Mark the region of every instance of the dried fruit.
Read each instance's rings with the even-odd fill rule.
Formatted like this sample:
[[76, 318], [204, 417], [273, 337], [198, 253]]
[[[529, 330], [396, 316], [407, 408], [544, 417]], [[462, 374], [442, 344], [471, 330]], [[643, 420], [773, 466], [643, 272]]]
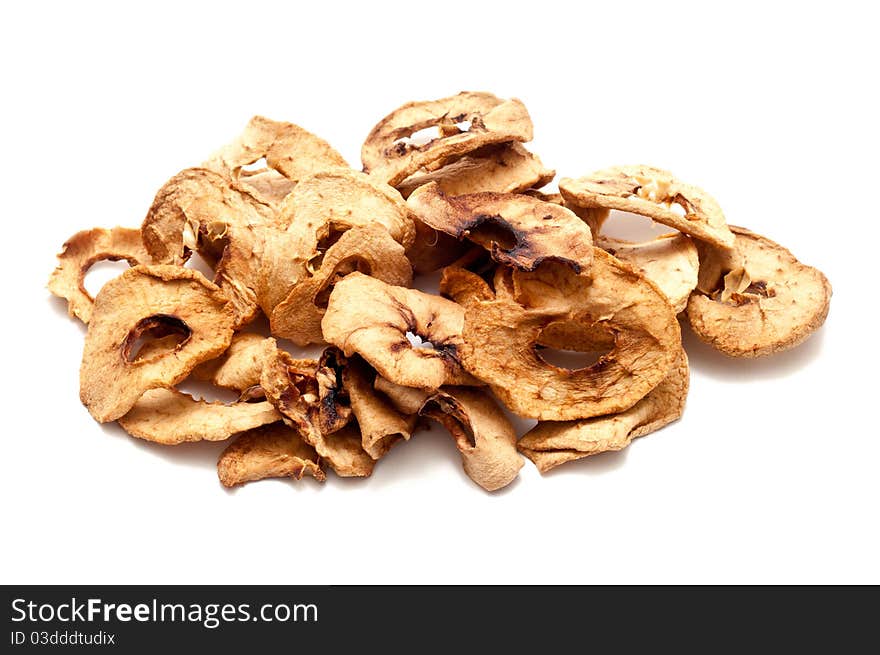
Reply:
[[356, 428], [349, 424], [332, 432], [325, 431], [337, 425], [334, 414], [338, 414], [338, 405], [335, 398], [321, 400], [317, 375], [318, 363], [312, 360], [295, 360], [285, 352], [280, 351], [264, 365], [260, 384], [269, 399], [282, 415], [285, 423], [295, 429], [307, 444], [311, 445], [338, 475], [345, 477], [359, 477], [370, 476], [375, 462], [361, 446], [361, 438]]
[[[488, 145], [512, 141], [529, 141], [532, 137], [532, 123], [525, 106], [517, 99], [504, 101], [491, 94], [464, 92], [454, 96], [432, 101], [407, 103], [384, 118], [373, 128], [363, 145], [361, 153], [364, 171], [395, 187], [410, 175], [420, 170], [435, 170], [455, 159]], [[439, 134], [423, 145], [410, 139], [416, 132], [436, 126]]]
[[[670, 172], [654, 167], [640, 165], [607, 168], [578, 179], [564, 178], [559, 181], [559, 188], [566, 205], [584, 218], [597, 235], [610, 210], [619, 210], [642, 215], [721, 248], [730, 248], [733, 244], [733, 236], [728, 228], [723, 214], [716, 200], [700, 188], [679, 181]], [[681, 213], [674, 211], [673, 204], [681, 209]]]
[[173, 389], [157, 388], [145, 392], [128, 412], [118, 419], [119, 424], [132, 436], [161, 444], [170, 445], [196, 441], [221, 441], [245, 431], [281, 420], [281, 416], [269, 402], [238, 402], [228, 405], [223, 403], [198, 400], [187, 394]]
[[[532, 273], [514, 272], [516, 297], [469, 303], [466, 307], [461, 360], [467, 371], [488, 384], [503, 403], [518, 415], [543, 420], [566, 420], [596, 416], [628, 409], [658, 384], [666, 375], [680, 346], [680, 331], [672, 308], [660, 292], [630, 267], [597, 248], [594, 255], [591, 280], [575, 275], [566, 267], [556, 264], [546, 265]], [[577, 370], [562, 369], [546, 363], [535, 350], [545, 327], [561, 321], [574, 322], [588, 329], [602, 331], [613, 336], [613, 348], [590, 367]]]
[[296, 431], [280, 422], [278, 422], [241, 433], [224, 451], [217, 462], [218, 476], [223, 485], [229, 487], [266, 478], [279, 478], [288, 477], [299, 480], [306, 474], [310, 475], [320, 482], [325, 481], [326, 476], [321, 466], [321, 460], [314, 449], [303, 441]]
[[[389, 285], [377, 279], [355, 272], [338, 282], [330, 296], [322, 326], [325, 339], [338, 347], [348, 356], [357, 353], [387, 379], [398, 384], [432, 390], [446, 384], [467, 384], [475, 382], [461, 367], [458, 356], [464, 312], [460, 306], [448, 300], [403, 287]], [[408, 332], [433, 346], [416, 348], [407, 337]]]
[[[195, 366], [223, 353], [231, 342], [233, 317], [229, 303], [222, 291], [196, 271], [175, 266], [135, 266], [105, 285], [97, 296], [87, 333], [80, 372], [80, 397], [92, 416], [99, 422], [113, 421], [128, 412], [146, 391], [161, 387], [170, 388], [185, 378]], [[171, 334], [179, 335], [180, 341], [173, 350], [138, 358], [137, 346], [144, 336], [166, 337]]]
[[415, 424], [415, 416], [402, 416], [379, 392], [375, 391], [373, 385], [375, 374], [366, 364], [353, 358], [343, 370], [343, 384], [349, 396], [352, 410], [356, 418], [361, 435], [363, 449], [374, 459], [378, 460], [396, 443], [401, 440], [410, 440]]
[[555, 175], [555, 171], [546, 169], [539, 158], [524, 148], [520, 143], [512, 142], [488, 147], [470, 153], [433, 172], [413, 174], [397, 186], [405, 199], [418, 187], [434, 181], [444, 193], [454, 196], [480, 192], [517, 193], [534, 187], [539, 188], [549, 183]]
[[451, 433], [462, 456], [463, 467], [468, 476], [487, 491], [494, 491], [507, 485], [514, 480], [523, 464], [516, 450], [516, 435], [512, 426], [498, 405], [483, 390], [464, 387], [446, 387], [428, 398], [420, 410], [420, 414], [438, 421]]
[[488, 283], [479, 275], [461, 266], [452, 265], [445, 268], [442, 273], [439, 285], [440, 293], [461, 305], [466, 305], [475, 301], [489, 301], [495, 299], [495, 293]]
[[564, 200], [561, 194], [557, 192], [546, 192], [539, 189], [528, 189], [521, 192], [524, 194], [542, 201], [562, 205], [564, 204]]
[[408, 387], [391, 382], [379, 375], [377, 375], [374, 382], [374, 388], [388, 398], [394, 407], [405, 416], [411, 416], [417, 414], [425, 402], [430, 396], [431, 392], [418, 388]]
[[296, 187], [296, 182], [271, 169], [249, 170], [240, 169], [233, 183], [236, 189], [251, 196], [260, 203], [277, 211], [285, 197]]
[[451, 386], [432, 392], [397, 385], [381, 377], [376, 377], [375, 388], [389, 398], [398, 411], [408, 414], [418, 413], [441, 423], [451, 433], [462, 456], [463, 467], [468, 476], [486, 490], [493, 491], [504, 487], [515, 479], [523, 463], [516, 451], [516, 433], [501, 409], [488, 393], [481, 389]]
[[787, 250], [775, 242], [743, 228], [731, 227], [736, 237], [733, 253], [705, 247], [701, 249], [700, 276], [700, 289], [692, 294], [687, 307], [688, 320], [695, 333], [703, 340], [727, 355], [738, 357], [756, 357], [771, 354], [798, 345], [823, 324], [828, 313], [832, 289], [827, 279], [821, 271], [801, 263]]
[[233, 179], [240, 179], [241, 167], [253, 164], [264, 158], [268, 167], [294, 183], [311, 174], [334, 167], [347, 167], [347, 163], [327, 142], [293, 123], [276, 121], [260, 116], [255, 116], [249, 122], [242, 133], [237, 138], [210, 157], [203, 167], [222, 173]]
[[228, 225], [247, 226], [270, 224], [273, 213], [270, 209], [234, 188], [227, 179], [213, 171], [197, 168], [183, 170], [173, 177], [159, 190], [141, 226], [141, 235], [144, 246], [153, 259], [159, 263], [180, 265], [186, 262], [194, 250], [203, 251], [202, 244], [207, 240], [210, 244], [226, 236]]
[[180, 265], [187, 261], [193, 251], [197, 251], [215, 264], [214, 280], [228, 295], [236, 314], [235, 325], [237, 329], [253, 320], [259, 311], [255, 289], [257, 282], [264, 231], [273, 225], [274, 211], [234, 188], [229, 181], [218, 174], [204, 169], [186, 169], [167, 182], [159, 192], [141, 227], [141, 236], [147, 250], [157, 262]]
[[689, 296], [697, 284], [699, 265], [697, 249], [692, 240], [685, 234], [668, 234], [642, 243], [633, 243], [600, 235], [596, 238], [596, 244], [620, 260], [626, 262], [635, 268], [647, 279], [652, 282], [662, 291], [674, 308], [676, 313], [683, 311], [687, 304]]
[[481, 193], [452, 197], [442, 192], [435, 182], [416, 189], [407, 202], [420, 220], [429, 226], [459, 239], [467, 238], [490, 251], [495, 261], [522, 270], [532, 271], [544, 261], [556, 261], [566, 264], [578, 273], [588, 271], [592, 257], [592, 238], [589, 228], [572, 212], [556, 204], [543, 202], [532, 197], [516, 194]]
[[324, 342], [321, 324], [331, 294], [336, 283], [354, 271], [358, 271], [393, 285], [408, 286], [412, 280], [412, 270], [402, 246], [393, 239], [384, 227], [377, 223], [347, 230], [326, 252], [316, 273], [295, 284], [285, 299], [272, 310], [270, 316], [272, 334], [289, 339], [300, 346]]
[[142, 244], [139, 230], [120, 227], [110, 229], [98, 228], [78, 232], [65, 242], [58, 256], [59, 264], [50, 277], [48, 287], [51, 293], [68, 301], [68, 313], [87, 324], [92, 314], [94, 300], [84, 286], [84, 279], [91, 266], [100, 261], [114, 261], [125, 260], [132, 266], [152, 263], [152, 259]]
[[337, 432], [348, 424], [352, 417], [353, 412], [349, 391], [344, 382], [344, 373], [348, 366], [348, 359], [336, 348], [331, 347], [325, 349], [318, 360], [314, 375], [318, 390], [317, 411], [310, 411], [311, 422], [325, 435]]
[[[759, 356], [796, 345], [823, 323], [832, 291], [824, 274], [797, 261], [786, 249], [746, 229], [729, 227], [715, 199], [658, 167], [618, 165], [579, 179], [562, 178], [559, 194], [544, 188], [556, 174], [521, 144], [532, 139], [532, 122], [522, 102], [467, 91], [441, 100], [408, 103], [378, 122], [362, 147], [363, 172], [353, 171], [328, 143], [294, 124], [254, 116], [240, 135], [199, 166], [178, 172], [159, 190], [139, 230], [98, 228], [78, 233], [65, 243], [48, 288], [68, 301], [68, 311], [88, 324], [80, 375], [80, 398], [96, 421], [116, 421], [133, 436], [167, 445], [203, 440], [232, 440], [217, 462], [218, 477], [225, 487], [270, 477], [325, 479], [325, 465], [342, 477], [366, 477], [393, 446], [410, 440], [417, 426], [436, 419], [452, 433], [467, 475], [487, 491], [498, 490], [515, 480], [526, 456], [543, 472], [561, 463], [620, 448], [682, 416], [690, 375], [676, 314], [684, 309], [697, 335], [731, 356]], [[679, 232], [634, 244], [600, 234], [611, 209], [642, 214]], [[126, 261], [132, 266], [92, 298], [82, 285], [87, 268], [101, 259]], [[177, 386], [188, 377], [237, 392], [238, 400], [228, 404], [195, 399]], [[317, 359], [293, 357], [275, 337], [301, 345], [328, 344]], [[540, 421], [519, 442], [507, 411]], [[183, 266], [195, 251], [213, 270], [213, 281]], [[416, 280], [421, 290], [438, 283], [439, 296], [412, 288], [413, 276], [441, 272]]]
[[620, 450], [629, 445], [635, 438], [649, 434], [680, 418], [684, 409], [689, 383], [689, 371], [686, 354], [681, 350], [675, 363], [664, 380], [631, 408], [616, 414], [571, 421], [543, 421], [524, 435], [517, 445], [518, 449], [535, 464], [539, 471], [543, 473], [561, 464], [604, 452]]
[[219, 357], [199, 365], [192, 371], [191, 378], [209, 382], [215, 386], [241, 392], [259, 384], [262, 368], [268, 355], [274, 354], [275, 346], [274, 340], [254, 333], [237, 333], [233, 338], [227, 350]]
[[323, 171], [303, 179], [285, 200], [280, 209], [277, 221], [279, 225], [302, 235], [302, 240], [309, 252], [326, 250], [332, 244], [322, 245], [326, 241], [338, 237], [348, 229], [376, 224], [384, 226], [393, 239], [406, 248], [412, 244], [415, 237], [415, 230], [410, 210], [397, 190], [363, 173], [346, 168]]

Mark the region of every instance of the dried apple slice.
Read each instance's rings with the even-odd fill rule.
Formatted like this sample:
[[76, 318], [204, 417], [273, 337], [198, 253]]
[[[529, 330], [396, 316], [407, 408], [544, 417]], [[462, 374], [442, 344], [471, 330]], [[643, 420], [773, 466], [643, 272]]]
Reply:
[[450, 432], [462, 457], [463, 469], [472, 480], [488, 491], [494, 491], [512, 483], [524, 463], [516, 450], [516, 435], [513, 427], [501, 409], [484, 390], [462, 387], [447, 387], [431, 395], [420, 408], [420, 414], [438, 421]]
[[274, 170], [266, 168], [255, 170], [240, 170], [233, 184], [237, 189], [249, 195], [262, 204], [269, 207], [277, 212], [280, 208], [282, 202], [295, 187], [296, 183]]
[[355, 357], [348, 362], [342, 373], [344, 386], [349, 396], [352, 410], [357, 420], [361, 435], [363, 449], [374, 459], [378, 460], [396, 443], [410, 438], [416, 421], [414, 416], [404, 416], [393, 407], [391, 403], [375, 390], [373, 385], [375, 374], [367, 365]]
[[208, 159], [202, 166], [238, 180], [242, 168], [264, 159], [268, 168], [276, 171], [294, 183], [307, 176], [322, 170], [335, 167], [348, 167], [343, 157], [324, 140], [293, 123], [272, 120], [261, 116], [255, 116], [249, 122], [241, 134], [233, 141], [222, 148]]
[[516, 141], [487, 147], [470, 153], [433, 172], [413, 174], [397, 186], [404, 198], [408, 197], [418, 187], [434, 181], [444, 193], [455, 196], [480, 192], [517, 193], [533, 187], [541, 187], [549, 183], [555, 175], [555, 171], [545, 168], [539, 158]]
[[414, 273], [419, 274], [428, 274], [440, 269], [452, 263], [460, 257], [467, 251], [469, 244], [445, 233], [434, 229], [416, 218], [414, 222], [415, 230], [415, 236], [414, 243], [407, 249], [406, 254], [411, 263]]
[[[644, 216], [721, 248], [731, 248], [734, 238], [726, 223], [723, 213], [714, 198], [698, 187], [679, 181], [669, 171], [645, 165], [609, 167], [578, 179], [564, 178], [559, 181], [559, 188], [566, 205], [584, 218], [597, 235], [610, 210], [620, 210]], [[674, 210], [673, 206], [680, 207], [680, 213]]]
[[405, 248], [412, 245], [415, 235], [412, 213], [397, 190], [361, 172], [337, 168], [316, 173], [303, 179], [285, 200], [280, 208], [277, 222], [281, 227], [303, 234], [303, 241], [309, 245], [311, 250], [318, 250], [321, 242], [354, 227], [365, 226], [377, 223], [385, 227], [390, 235]]
[[346, 231], [326, 253], [317, 272], [295, 284], [284, 300], [274, 307], [270, 314], [271, 330], [274, 335], [288, 339], [301, 346], [324, 342], [321, 324], [331, 294], [336, 283], [355, 270], [393, 285], [408, 286], [412, 280], [412, 270], [402, 246], [394, 240], [382, 225], [371, 224]]
[[223, 452], [218, 461], [218, 477], [224, 486], [231, 487], [253, 481], [269, 478], [290, 478], [301, 480], [306, 473], [322, 483], [326, 479], [321, 460], [314, 448], [304, 442], [296, 431], [280, 421], [241, 433]]
[[260, 375], [268, 353], [274, 353], [275, 343], [271, 338], [267, 338], [255, 333], [236, 333], [227, 350], [219, 357], [199, 365], [192, 371], [191, 378], [209, 382], [215, 386], [241, 392], [259, 384]]
[[374, 381], [374, 388], [388, 398], [392, 405], [401, 413], [406, 416], [411, 416], [417, 414], [425, 402], [430, 397], [431, 392], [418, 388], [408, 387], [394, 383], [377, 374]]
[[[464, 313], [462, 307], [448, 300], [412, 289], [389, 285], [377, 279], [355, 272], [338, 282], [330, 296], [322, 327], [325, 339], [338, 347], [348, 356], [358, 353], [384, 377], [398, 384], [432, 390], [446, 384], [472, 384], [477, 382], [461, 368], [458, 357]], [[432, 347], [415, 348], [407, 337], [408, 332], [430, 343]]]
[[[454, 96], [432, 101], [407, 103], [384, 118], [373, 128], [363, 145], [361, 154], [364, 171], [393, 186], [398, 185], [410, 175], [420, 170], [434, 170], [456, 158], [488, 145], [512, 141], [528, 141], [532, 139], [532, 122], [525, 107], [518, 99], [502, 100], [489, 93], [464, 92]], [[423, 144], [413, 142], [411, 138], [418, 131], [435, 126], [439, 128], [439, 136]]]
[[731, 227], [736, 238], [732, 252], [705, 247], [701, 248], [700, 289], [691, 295], [687, 308], [687, 316], [692, 328], [699, 338], [727, 355], [737, 357], [756, 357], [772, 354], [798, 345], [822, 325], [828, 314], [832, 289], [825, 275], [817, 269], [803, 264], [782, 246], [745, 228]]
[[274, 213], [271, 209], [242, 194], [226, 178], [213, 171], [197, 168], [183, 170], [173, 177], [158, 191], [141, 227], [141, 235], [144, 246], [156, 262], [181, 265], [187, 261], [193, 251], [201, 250], [201, 242], [207, 237], [211, 240], [217, 240], [225, 236], [227, 225], [248, 226], [271, 224]]
[[523, 463], [516, 451], [516, 433], [502, 410], [486, 391], [469, 387], [449, 386], [433, 392], [399, 385], [377, 375], [374, 387], [391, 401], [398, 411], [408, 415], [418, 412], [422, 416], [438, 421], [450, 432], [462, 457], [463, 466], [468, 476], [486, 490], [493, 491], [505, 486], [515, 479]]
[[143, 245], [139, 230], [121, 227], [116, 227], [111, 229], [95, 228], [78, 232], [65, 242], [57, 257], [59, 264], [50, 276], [48, 288], [51, 293], [68, 301], [68, 313], [87, 324], [92, 314], [94, 300], [84, 286], [85, 277], [91, 266], [100, 261], [116, 261], [125, 260], [132, 266], [152, 263], [152, 258]]
[[[659, 290], [630, 267], [596, 247], [591, 279], [576, 275], [568, 268], [554, 263], [541, 267], [533, 273], [513, 271], [514, 297], [497, 296], [496, 300], [473, 302], [466, 305], [461, 360], [467, 371], [488, 384], [503, 403], [520, 416], [545, 420], [566, 420], [596, 416], [628, 409], [660, 383], [670, 368], [681, 343], [679, 326], [671, 306]], [[547, 363], [535, 352], [546, 327], [559, 322], [574, 322], [589, 330], [609, 333], [613, 338], [613, 347], [592, 366], [576, 370], [563, 369]]]
[[603, 452], [621, 450], [630, 444], [635, 438], [649, 434], [680, 418], [684, 409], [689, 383], [689, 372], [686, 354], [681, 350], [667, 377], [656, 387], [629, 409], [616, 414], [571, 421], [543, 421], [524, 435], [517, 445], [518, 449], [535, 464], [542, 474], [563, 463], [580, 459]]
[[296, 429], [306, 443], [314, 447], [318, 453], [338, 475], [345, 477], [364, 477], [371, 475], [375, 460], [363, 449], [360, 432], [350, 423], [328, 434], [321, 430], [321, 402], [317, 373], [318, 363], [313, 360], [295, 360], [285, 352], [279, 351], [264, 367], [261, 379], [261, 386], [269, 399], [282, 415], [285, 423]]
[[683, 311], [687, 304], [690, 295], [697, 285], [699, 266], [699, 259], [696, 246], [688, 236], [680, 233], [674, 233], [643, 242], [634, 243], [601, 235], [596, 238], [596, 245], [617, 258], [630, 264], [663, 292], [677, 313]]
[[442, 192], [435, 182], [414, 190], [407, 202], [419, 219], [427, 225], [461, 240], [467, 238], [490, 251], [495, 261], [522, 270], [532, 271], [544, 261], [556, 261], [564, 263], [578, 273], [588, 271], [592, 257], [592, 237], [589, 227], [573, 213], [564, 207], [519, 194], [479, 193], [453, 197]]
[[[216, 357], [226, 350], [233, 336], [233, 311], [224, 293], [199, 272], [177, 266], [134, 266], [105, 285], [97, 296], [87, 333], [80, 372], [80, 398], [98, 422], [112, 421], [127, 413], [147, 390], [162, 387], [172, 387], [185, 378], [198, 364]], [[140, 339], [151, 332], [159, 338], [178, 332], [183, 339], [173, 350], [159, 352], [150, 357], [135, 358], [135, 350]]]
[[157, 388], [146, 391], [128, 412], [117, 420], [127, 433], [138, 438], [166, 445], [175, 445], [186, 442], [203, 441], [221, 441], [242, 432], [281, 420], [281, 416], [270, 402], [238, 402], [231, 404], [198, 400], [187, 394], [174, 389]]

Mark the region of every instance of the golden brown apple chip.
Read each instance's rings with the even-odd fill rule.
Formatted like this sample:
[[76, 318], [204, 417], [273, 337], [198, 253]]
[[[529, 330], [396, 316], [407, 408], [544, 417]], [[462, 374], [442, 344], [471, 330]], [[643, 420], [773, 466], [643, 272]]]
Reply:
[[[559, 181], [559, 188], [567, 206], [583, 217], [597, 234], [610, 210], [620, 210], [641, 215], [722, 248], [732, 247], [734, 239], [718, 203], [702, 189], [679, 181], [668, 171], [644, 165], [610, 167], [578, 179], [564, 178]], [[673, 210], [675, 204], [682, 212]]]
[[202, 240], [217, 241], [225, 237], [227, 225], [248, 226], [271, 224], [273, 213], [271, 209], [244, 195], [220, 174], [204, 169], [192, 168], [182, 171], [173, 177], [159, 190], [141, 226], [141, 235], [144, 246], [156, 262], [170, 264], [184, 264], [189, 258], [192, 251], [202, 250]]
[[576, 272], [588, 272], [592, 256], [592, 237], [589, 227], [573, 213], [564, 207], [519, 194], [479, 193], [454, 197], [444, 194], [435, 183], [422, 186], [412, 193], [407, 202], [421, 221], [433, 228], [460, 239], [466, 238], [486, 248], [497, 262], [523, 270], [533, 270], [544, 261], [557, 261], [566, 264]]
[[463, 468], [472, 480], [488, 491], [494, 491], [507, 485], [514, 480], [523, 464], [522, 457], [516, 452], [516, 433], [499, 406], [482, 390], [464, 387], [446, 387], [431, 395], [420, 409], [420, 414], [438, 421], [451, 433], [462, 456]]
[[619, 413], [587, 419], [560, 422], [554, 421], [541, 422], [521, 439], [517, 445], [518, 449], [535, 464], [541, 474], [561, 464], [604, 452], [620, 450], [629, 445], [633, 439], [656, 431], [681, 417], [684, 409], [689, 383], [689, 372], [686, 354], [681, 350], [667, 377], [656, 387], [629, 409]]
[[[98, 422], [112, 421], [125, 414], [146, 391], [160, 387], [172, 387], [186, 377], [195, 366], [219, 355], [226, 350], [232, 339], [233, 313], [226, 297], [218, 287], [206, 280], [200, 272], [177, 266], [158, 265], [133, 267], [105, 285], [97, 296], [88, 329], [80, 372], [80, 398]], [[145, 358], [137, 357], [138, 344], [146, 336], [165, 337], [177, 333], [183, 338], [174, 350]]]
[[411, 416], [417, 414], [425, 402], [430, 397], [431, 392], [416, 388], [399, 385], [388, 380], [380, 375], [376, 375], [374, 383], [374, 388], [388, 398], [393, 406], [402, 414], [406, 416]]
[[257, 334], [244, 332], [235, 334], [228, 348], [220, 357], [200, 364], [192, 371], [191, 378], [209, 382], [215, 386], [241, 392], [259, 384], [262, 368], [268, 354], [274, 354], [275, 341]]
[[465, 471], [479, 485], [490, 491], [506, 486], [514, 479], [522, 465], [522, 459], [515, 452], [516, 435], [510, 423], [502, 411], [487, 392], [474, 388], [450, 386], [431, 392], [395, 384], [380, 376], [376, 376], [374, 387], [392, 402], [395, 408], [405, 416], [410, 416], [417, 412], [421, 415], [441, 422], [451, 433], [461, 454]]
[[358, 358], [352, 358], [343, 371], [343, 379], [345, 388], [349, 395], [352, 409], [357, 420], [361, 435], [363, 449], [374, 459], [378, 460], [396, 443], [402, 440], [409, 440], [416, 422], [416, 416], [404, 416], [395, 409], [392, 404], [373, 388], [375, 372]]
[[302, 346], [324, 342], [321, 324], [331, 294], [336, 283], [354, 271], [358, 271], [393, 285], [408, 286], [412, 281], [412, 269], [402, 246], [393, 239], [382, 225], [372, 224], [347, 230], [326, 253], [317, 272], [294, 285], [288, 296], [271, 311], [270, 318], [272, 333]]
[[283, 478], [288, 477], [299, 481], [306, 473], [322, 483], [326, 480], [321, 460], [314, 448], [307, 444], [295, 430], [280, 421], [241, 433], [222, 453], [217, 464], [219, 479], [224, 486], [231, 487], [248, 482], [269, 478]]
[[261, 116], [254, 116], [240, 135], [209, 158], [204, 167], [238, 180], [243, 166], [251, 165], [264, 158], [268, 168], [276, 171], [292, 182], [297, 182], [304, 177], [329, 168], [348, 166], [343, 157], [321, 138], [292, 123], [272, 120]]
[[[703, 340], [727, 355], [738, 357], [756, 357], [771, 354], [798, 345], [823, 324], [827, 316], [832, 290], [827, 278], [821, 271], [801, 263], [787, 250], [775, 242], [743, 228], [731, 227], [736, 237], [733, 253], [707, 248], [701, 248], [700, 274], [702, 291], [693, 292], [687, 307], [687, 315], [694, 332]], [[705, 277], [706, 271], [714, 271], [715, 283]]]
[[183, 264], [194, 250], [215, 264], [214, 282], [228, 294], [236, 313], [235, 327], [240, 328], [254, 319], [259, 311], [255, 288], [258, 282], [265, 231], [273, 225], [274, 211], [234, 188], [229, 181], [216, 173], [202, 169], [187, 169], [171, 179], [159, 192], [141, 227], [141, 234], [145, 247], [155, 260], [164, 263]]
[[[340, 348], [348, 357], [356, 352], [383, 376], [398, 384], [432, 390], [446, 384], [469, 384], [477, 382], [461, 369], [458, 357], [464, 313], [462, 307], [448, 300], [412, 289], [389, 285], [377, 279], [355, 272], [338, 282], [330, 296], [322, 327], [325, 339]], [[414, 347], [408, 338], [408, 333], [430, 343], [433, 347]]]
[[57, 256], [59, 264], [50, 276], [48, 288], [51, 293], [68, 301], [68, 314], [78, 318], [84, 323], [88, 323], [92, 312], [94, 300], [84, 286], [84, 279], [91, 266], [100, 261], [116, 261], [125, 260], [132, 266], [152, 263], [152, 258], [141, 243], [140, 230], [120, 227], [110, 229], [95, 228], [78, 232], [65, 242], [61, 252]]
[[403, 197], [407, 197], [418, 187], [434, 181], [444, 193], [455, 196], [480, 192], [517, 193], [533, 187], [540, 187], [549, 183], [555, 175], [555, 171], [545, 168], [539, 158], [524, 148], [520, 143], [513, 142], [486, 147], [470, 153], [433, 172], [425, 173], [417, 173], [404, 180], [398, 187]]
[[687, 304], [689, 296], [697, 284], [699, 265], [699, 260], [696, 246], [686, 234], [675, 233], [661, 236], [645, 242], [635, 243], [600, 235], [596, 239], [596, 245], [617, 258], [630, 264], [662, 291], [674, 308], [676, 313], [683, 311]]
[[278, 421], [282, 418], [270, 402], [238, 402], [228, 405], [223, 403], [198, 400], [187, 394], [173, 389], [155, 388], [145, 392], [127, 413], [118, 419], [119, 424], [131, 435], [141, 439], [168, 445], [197, 441], [221, 441], [241, 432]]
[[[332, 423], [328, 418], [322, 419], [320, 413], [322, 408], [317, 373], [318, 363], [313, 360], [295, 360], [284, 351], [277, 351], [276, 356], [269, 361], [263, 370], [260, 384], [269, 399], [282, 414], [284, 422], [294, 428], [308, 444], [314, 447], [318, 453], [338, 475], [345, 477], [365, 477], [372, 473], [374, 461], [361, 445], [361, 437], [356, 427], [350, 424], [329, 434], [324, 433], [320, 426], [321, 422]], [[329, 417], [329, 410], [325, 407], [325, 415]]]
[[406, 248], [413, 244], [415, 236], [412, 213], [398, 191], [392, 187], [364, 173], [345, 168], [323, 171], [302, 179], [291, 194], [286, 198], [279, 211], [278, 225], [301, 234], [310, 251], [326, 251], [331, 244], [327, 242], [338, 237], [348, 229], [377, 223], [385, 227], [392, 238]]
[[[488, 384], [503, 403], [520, 416], [545, 420], [566, 420], [596, 416], [628, 409], [655, 387], [666, 375], [680, 346], [680, 331], [673, 309], [659, 290], [630, 267], [596, 247], [591, 280], [574, 274], [570, 269], [555, 263], [546, 264], [532, 273], [514, 271], [516, 297], [470, 303], [465, 307], [464, 343], [460, 350], [462, 362], [468, 371]], [[566, 321], [581, 324], [587, 329], [612, 334], [614, 347], [591, 366], [576, 370], [563, 369], [547, 363], [535, 352], [543, 331], [550, 324]]]
[[[489, 93], [464, 92], [457, 95], [439, 100], [407, 103], [384, 118], [373, 128], [363, 145], [361, 154], [364, 171], [395, 187], [412, 174], [420, 170], [435, 170], [456, 158], [488, 145], [512, 141], [528, 141], [532, 139], [532, 123], [525, 106], [518, 100], [502, 100]], [[421, 130], [437, 126], [439, 135], [423, 144], [416, 143], [411, 137]]]

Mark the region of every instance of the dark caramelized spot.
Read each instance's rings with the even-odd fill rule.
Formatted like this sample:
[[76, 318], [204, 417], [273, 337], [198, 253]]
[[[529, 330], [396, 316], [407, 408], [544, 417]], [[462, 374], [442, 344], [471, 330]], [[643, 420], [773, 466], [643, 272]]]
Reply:
[[523, 238], [522, 233], [516, 230], [503, 218], [497, 215], [479, 215], [462, 235], [487, 248], [496, 243], [501, 250], [509, 251], [521, 245]]
[[129, 363], [137, 361], [142, 350], [146, 343], [172, 336], [177, 337], [161, 355], [179, 349], [191, 338], [192, 331], [183, 320], [175, 316], [163, 314], [156, 314], [141, 319], [134, 328], [129, 331], [122, 343], [122, 355], [125, 361]]
[[441, 397], [430, 399], [423, 407], [419, 413], [441, 423], [462, 447], [476, 448], [475, 435], [468, 419], [464, 412], [457, 402]]
[[766, 281], [754, 281], [745, 289], [744, 294], [749, 295], [761, 296], [766, 298], [775, 297], [776, 294], [774, 289], [768, 287]]

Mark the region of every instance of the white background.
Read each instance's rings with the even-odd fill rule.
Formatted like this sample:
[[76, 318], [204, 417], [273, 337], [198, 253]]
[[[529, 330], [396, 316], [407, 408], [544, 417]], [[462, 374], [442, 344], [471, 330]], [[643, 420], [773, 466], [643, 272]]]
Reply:
[[[880, 582], [878, 560], [877, 301], [878, 183], [877, 20], [855, 3], [733, 5], [725, 9], [667, 3], [543, 3], [495, 5], [285, 3], [183, 4], [6, 3], [0, 21], [2, 65], [3, 377], [0, 580], [5, 583]], [[730, 361], [685, 336], [692, 364], [692, 389], [683, 420], [624, 451], [565, 466], [542, 478], [528, 462], [519, 480], [503, 493], [486, 494], [465, 478], [451, 439], [438, 427], [395, 449], [366, 481], [265, 481], [228, 493], [217, 482], [214, 464], [222, 443], [160, 448], [93, 422], [78, 400], [78, 369], [84, 331], [44, 289], [56, 252], [69, 234], [89, 226], [139, 225], [156, 190], [179, 169], [198, 163], [257, 113], [298, 123], [329, 140], [358, 168], [361, 140], [377, 120], [404, 101], [440, 97], [466, 89], [522, 98], [536, 123], [532, 149], [563, 175], [577, 176], [620, 162], [663, 166], [717, 196], [731, 224], [745, 225], [788, 246], [801, 260], [825, 270], [835, 289], [826, 327], [796, 351], [759, 361]]]

